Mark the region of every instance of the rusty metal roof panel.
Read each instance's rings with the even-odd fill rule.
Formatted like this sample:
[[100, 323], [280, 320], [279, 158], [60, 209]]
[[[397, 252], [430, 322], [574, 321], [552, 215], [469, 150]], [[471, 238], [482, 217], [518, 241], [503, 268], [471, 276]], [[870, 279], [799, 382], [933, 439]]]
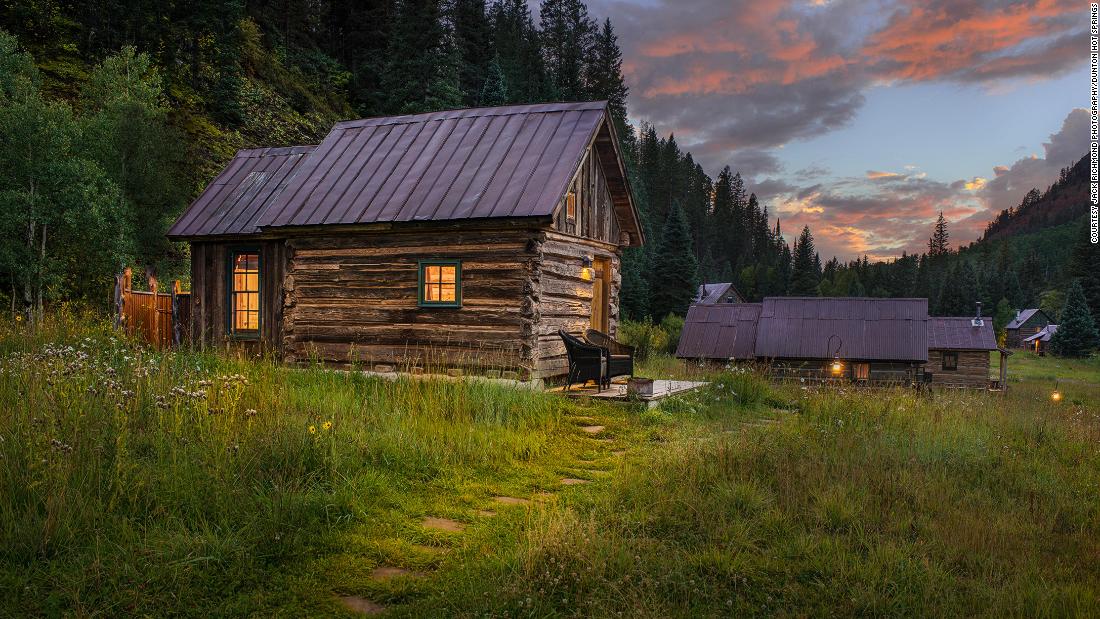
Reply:
[[973, 317], [931, 317], [928, 322], [929, 349], [960, 350], [997, 350], [997, 344], [991, 317], [983, 317], [981, 326], [973, 326]]
[[778, 359], [827, 359], [836, 354], [846, 359], [863, 360], [926, 361], [928, 348], [927, 317], [927, 299], [831, 298], [801, 297], [770, 297], [764, 299], [756, 336], [755, 357]]
[[676, 353], [676, 357], [691, 359], [750, 360], [754, 358], [754, 347], [761, 308], [761, 304], [729, 303], [710, 305], [695, 304], [689, 309]]
[[552, 216], [581, 158], [605, 119], [605, 102], [588, 102], [479, 108], [341, 122], [336, 125], [292, 179], [289, 187], [257, 217], [258, 227], [307, 226], [325, 224], [353, 224], [493, 217], [547, 217]]
[[169, 230], [168, 236], [174, 238], [227, 235], [253, 234], [260, 231], [255, 222], [258, 216], [286, 187], [305, 158], [313, 150], [314, 146], [295, 146], [293, 147], [249, 149], [238, 151], [226, 167], [190, 206]]

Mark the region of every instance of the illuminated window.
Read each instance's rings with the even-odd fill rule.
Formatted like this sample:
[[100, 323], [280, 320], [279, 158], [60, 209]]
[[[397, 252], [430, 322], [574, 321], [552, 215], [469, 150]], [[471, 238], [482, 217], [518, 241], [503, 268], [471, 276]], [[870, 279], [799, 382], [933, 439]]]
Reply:
[[242, 336], [258, 336], [260, 325], [260, 258], [258, 252], [237, 252], [232, 255], [229, 288], [230, 314], [230, 330], [233, 335]]
[[576, 221], [576, 193], [573, 191], [568, 191], [566, 198], [566, 212], [567, 220], [571, 222]]
[[461, 307], [461, 263], [457, 261], [440, 260], [442, 261], [421, 261], [419, 265], [419, 292], [418, 305], [428, 307]]
[[944, 352], [942, 360], [942, 369], [952, 371], [957, 370], [958, 364], [958, 353], [952, 352]]

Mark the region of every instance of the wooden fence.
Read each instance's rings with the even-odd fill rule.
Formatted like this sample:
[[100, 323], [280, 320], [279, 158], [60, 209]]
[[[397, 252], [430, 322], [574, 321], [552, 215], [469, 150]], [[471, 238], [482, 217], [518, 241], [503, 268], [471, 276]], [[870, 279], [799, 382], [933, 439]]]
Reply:
[[179, 280], [174, 281], [170, 292], [159, 292], [156, 277], [149, 277], [149, 291], [136, 291], [132, 289], [132, 271], [128, 268], [117, 276], [114, 294], [115, 314], [115, 324], [129, 335], [140, 337], [149, 344], [160, 349], [179, 345], [189, 340], [190, 293], [182, 291]]

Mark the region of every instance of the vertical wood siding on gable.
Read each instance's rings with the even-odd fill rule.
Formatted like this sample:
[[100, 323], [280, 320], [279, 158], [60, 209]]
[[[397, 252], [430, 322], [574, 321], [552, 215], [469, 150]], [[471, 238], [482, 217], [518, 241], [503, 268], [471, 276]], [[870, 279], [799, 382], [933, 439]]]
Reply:
[[576, 218], [571, 223], [568, 219], [564, 200], [560, 203], [554, 223], [554, 229], [565, 234], [616, 244], [619, 242], [620, 232], [611, 197], [598, 153], [590, 147], [586, 152], [578, 171], [570, 185], [570, 190], [576, 193]]

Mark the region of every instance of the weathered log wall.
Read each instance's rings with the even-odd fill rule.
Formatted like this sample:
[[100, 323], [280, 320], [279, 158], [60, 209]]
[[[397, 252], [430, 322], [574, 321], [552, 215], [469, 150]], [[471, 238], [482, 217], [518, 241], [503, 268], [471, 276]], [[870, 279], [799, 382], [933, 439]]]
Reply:
[[[287, 241], [291, 255], [285, 285], [284, 351], [287, 361], [319, 360], [338, 363], [380, 363], [406, 365], [514, 369], [529, 374], [535, 365], [535, 328], [538, 321], [537, 288], [542, 231], [535, 228], [480, 228], [466, 226], [454, 230], [415, 229], [292, 238]], [[461, 308], [418, 307], [418, 261], [432, 259], [461, 260]]]
[[610, 288], [609, 331], [613, 337], [617, 328], [621, 282], [619, 249], [613, 245], [550, 231], [545, 233], [545, 239], [540, 245], [540, 268], [538, 272], [538, 293], [535, 300], [538, 308], [537, 335], [537, 376], [543, 378], [566, 374], [568, 366], [565, 348], [558, 334], [560, 328], [579, 335], [590, 327], [593, 283], [582, 278], [581, 269], [585, 257], [608, 259], [611, 270], [609, 281]]
[[[955, 351], [930, 350], [928, 363], [925, 367], [925, 371], [932, 374], [932, 381], [934, 385], [946, 385], [967, 386], [983, 388], [989, 386], [990, 376], [990, 352], [961, 350]], [[958, 359], [957, 370], [943, 370], [943, 352], [958, 352]]]
[[[252, 353], [271, 352], [277, 356], [281, 355], [283, 312], [282, 288], [286, 265], [285, 243], [281, 240], [261, 240], [245, 238], [241, 240], [191, 243], [192, 292], [190, 302], [190, 329], [185, 338], [198, 347], [236, 345]], [[261, 306], [259, 338], [237, 339], [228, 336], [228, 297], [227, 290], [230, 252], [256, 249], [260, 252]]]

